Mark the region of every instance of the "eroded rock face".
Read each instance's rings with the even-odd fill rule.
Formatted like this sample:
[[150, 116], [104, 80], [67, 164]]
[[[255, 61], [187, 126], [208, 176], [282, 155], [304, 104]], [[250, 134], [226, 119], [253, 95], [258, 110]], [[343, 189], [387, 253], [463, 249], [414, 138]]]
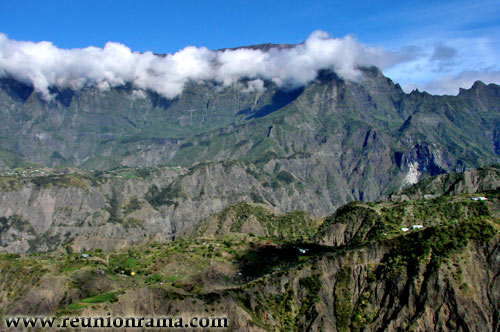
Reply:
[[[404, 202], [353, 202], [339, 208], [334, 215], [320, 220], [302, 212], [280, 213], [262, 205], [242, 203], [234, 204], [198, 223], [194, 228], [172, 241], [153, 241], [110, 251], [95, 250], [84, 254], [58, 252], [30, 255], [0, 255], [0, 310], [7, 315], [66, 314], [87, 317], [104, 316], [152, 316], [193, 317], [222, 316], [228, 318], [229, 330], [254, 331], [396, 331], [405, 330], [428, 331], [497, 331], [499, 326], [500, 297], [498, 277], [500, 273], [500, 195], [497, 190], [486, 193], [488, 201], [473, 201], [464, 195], [442, 196], [436, 199]], [[152, 195], [151, 203], [175, 199], [176, 187], [169, 184], [167, 193]], [[82, 247], [89, 244], [77, 239], [73, 244]], [[120, 217], [111, 209], [110, 215]], [[9, 220], [22, 226], [21, 221]]]
[[[352, 199], [352, 195], [346, 193], [333, 202], [325, 183], [309, 183], [307, 176], [302, 177], [297, 169], [279, 167], [276, 172], [273, 166], [268, 172], [246, 163], [214, 163], [201, 164], [191, 169], [156, 168], [155, 173], [144, 177], [126, 178], [127, 170], [103, 175], [99, 181], [87, 175], [71, 174], [30, 178], [11, 178], [14, 184], [4, 187], [0, 193], [1, 246], [3, 251], [14, 252], [49, 251], [68, 244], [70, 250], [77, 252], [99, 248], [107, 250], [154, 239], [167, 240], [177, 236], [203, 219], [236, 202], [262, 203], [282, 212], [305, 211], [316, 217], [323, 217], [332, 213], [342, 204]], [[436, 197], [444, 193], [455, 194], [492, 189], [500, 184], [500, 176], [497, 167], [450, 175], [433, 177], [390, 197], [394, 200], [418, 199]], [[339, 245], [348, 242], [360, 233], [347, 224], [337, 223], [324, 244]], [[250, 232], [263, 235], [270, 235], [258, 225], [248, 222], [243, 225]], [[352, 227], [361, 227], [357, 222]]]
[[73, 249], [101, 246], [96, 238], [108, 238], [120, 245], [154, 237], [166, 239], [230, 204], [241, 201], [267, 204], [280, 211], [304, 210], [320, 217], [331, 214], [341, 205], [354, 200], [375, 200], [431, 175], [499, 162], [497, 144], [500, 95], [498, 86], [478, 84], [456, 96], [433, 96], [415, 91], [408, 95], [375, 68], [365, 68], [360, 82], [344, 81], [332, 72], [321, 72], [315, 81], [298, 90], [284, 91], [267, 81], [265, 91], [245, 93], [237, 86], [222, 87], [212, 83], [189, 84], [181, 96], [173, 100], [167, 100], [154, 93], [147, 93], [145, 98], [133, 98], [133, 91], [126, 86], [104, 91], [85, 89], [78, 92], [66, 91], [49, 103], [45, 102], [28, 86], [6, 79], [0, 80], [0, 129], [9, 140], [0, 142], [0, 167], [33, 166], [30, 162], [37, 162], [45, 166], [63, 165], [107, 169], [129, 166], [177, 165], [179, 172], [160, 170], [158, 175], [130, 178], [113, 176], [105, 184], [83, 179], [81, 183], [50, 187], [33, 183], [24, 183], [0, 191], [0, 217], [20, 219], [25, 228], [12, 226], [13, 219], [5, 220], [1, 239], [4, 250], [19, 252], [31, 250], [49, 250], [78, 238], [78, 244]]
[[[378, 244], [362, 249], [351, 250], [343, 254], [330, 254], [288, 271], [281, 272], [279, 278], [275, 275], [266, 276], [243, 287], [236, 287], [195, 295], [184, 292], [178, 293], [159, 286], [134, 288], [118, 295], [116, 301], [102, 306], [86, 306], [81, 313], [81, 317], [92, 317], [104, 315], [134, 317], [168, 316], [189, 318], [194, 317], [220, 316], [228, 318], [229, 330], [250, 331], [267, 331], [271, 328], [278, 331], [290, 328], [301, 331], [347, 331], [352, 330], [393, 331], [408, 328], [418, 331], [495, 331], [499, 327], [498, 314], [500, 310], [499, 273], [500, 243], [498, 237], [486, 244], [472, 243], [463, 251], [455, 254], [435, 269], [429, 261], [423, 260], [417, 265], [384, 274], [378, 272], [392, 250], [391, 246]], [[77, 289], [67, 289], [62, 278], [44, 278], [7, 312], [12, 315], [29, 313], [50, 315], [60, 306], [96, 293], [83, 294]], [[105, 277], [83, 270], [72, 277], [73, 282], [92, 282], [101, 293], [113, 290], [106, 286]]]
[[425, 199], [434, 198], [443, 195], [453, 195], [469, 193], [471, 194], [493, 190], [500, 186], [500, 168], [496, 166], [467, 170], [460, 173], [449, 173], [427, 178], [417, 184], [394, 193], [390, 195], [390, 200], [397, 201]]
[[[336, 205], [302, 179], [293, 176], [289, 173], [267, 173], [244, 163], [208, 163], [189, 170], [184, 169], [172, 171], [167, 167], [157, 169], [158, 174], [140, 178], [127, 179], [120, 175], [106, 175], [98, 180], [86, 175], [71, 174], [26, 178], [11, 178], [16, 184], [5, 188], [0, 194], [0, 213], [2, 224], [1, 242], [2, 250], [10, 252], [49, 251], [69, 243], [69, 249], [76, 252], [99, 248], [107, 250], [152, 239], [167, 240], [178, 235], [187, 227], [233, 203], [242, 201], [265, 203], [280, 211], [310, 210], [320, 217], [335, 209]], [[43, 181], [43, 185], [36, 185]]]
[[411, 163], [418, 162], [422, 170], [434, 175], [436, 171], [482, 166], [498, 160], [498, 85], [476, 85], [456, 96], [434, 96], [418, 92], [407, 94], [375, 68], [363, 69], [363, 79], [356, 83], [342, 80], [332, 72], [323, 72], [309, 85], [293, 91], [280, 90], [271, 82], [266, 82], [264, 91], [244, 92], [240, 85], [222, 87], [212, 83], [189, 84], [181, 96], [173, 100], [167, 100], [150, 91], [144, 98], [135, 98], [132, 88], [126, 86], [104, 91], [86, 89], [76, 92], [58, 92], [71, 98], [56, 98], [50, 103], [44, 102], [31, 88], [13, 80], [1, 79], [0, 84], [0, 113], [3, 119], [0, 129], [11, 139], [1, 142], [0, 160], [15, 168], [23, 159], [47, 165], [68, 165], [106, 169], [122, 166], [152, 166], [164, 164], [191, 166], [202, 161], [215, 160], [243, 160], [251, 162], [287, 159], [290, 163], [333, 164], [332, 177], [346, 179], [346, 174], [363, 179], [362, 188], [354, 188], [365, 193], [381, 191], [373, 183], [368, 187], [367, 177], [375, 176], [384, 186], [386, 179], [381, 176], [387, 171], [394, 173], [396, 165], [403, 170]]

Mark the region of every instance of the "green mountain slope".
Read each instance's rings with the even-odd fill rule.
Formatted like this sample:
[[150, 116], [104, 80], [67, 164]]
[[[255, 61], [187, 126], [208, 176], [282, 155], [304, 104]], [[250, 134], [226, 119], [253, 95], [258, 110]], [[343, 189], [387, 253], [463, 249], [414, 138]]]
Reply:
[[[473, 202], [466, 196], [451, 196], [430, 200], [395, 203], [351, 203], [323, 221], [314, 222], [305, 214], [277, 214], [262, 207], [242, 204], [235, 205], [203, 221], [195, 234], [169, 242], [151, 242], [112, 251], [90, 250], [87, 255], [59, 253], [23, 255], [0, 254], [0, 309], [3, 316], [34, 314], [63, 316], [80, 315], [88, 317], [110, 314], [114, 316], [149, 316], [153, 313], [164, 316], [227, 316], [230, 330], [257, 331], [389, 331], [424, 330], [463, 331], [498, 330], [500, 294], [498, 255], [500, 222], [500, 195], [496, 191], [487, 202]], [[338, 225], [346, 226], [345, 237], [336, 242], [331, 241]], [[265, 237], [252, 234], [256, 227], [243, 228], [249, 221], [269, 232]], [[423, 228], [404, 232], [399, 227], [422, 223]], [[310, 224], [308, 232], [297, 234], [295, 228]]]
[[[25, 160], [50, 166], [65, 165], [103, 169], [126, 166], [152, 166], [166, 164], [190, 167], [200, 162], [233, 160], [251, 163], [266, 171], [279, 167], [311, 184], [315, 182], [325, 183], [334, 206], [346, 202], [338, 196], [336, 188], [344, 188], [349, 199], [374, 200], [382, 194], [412, 183], [425, 176], [491, 164], [499, 161], [500, 88], [494, 84], [486, 85], [478, 82], [469, 90], [462, 90], [458, 96], [432, 96], [426, 93], [414, 92], [407, 94], [375, 68], [363, 69], [364, 77], [358, 82], [344, 81], [331, 72], [321, 72], [310, 85], [293, 90], [280, 90], [272, 82], [266, 82], [264, 91], [247, 91], [244, 81], [226, 88], [212, 82], [188, 84], [181, 96], [169, 101], [152, 92], [139, 93], [128, 86], [102, 91], [90, 88], [79, 91], [58, 91], [57, 97], [51, 102], [45, 102], [29, 87], [4, 78], [0, 85], [1, 147], [16, 154], [19, 161]], [[4, 164], [14, 167], [12, 155]]]

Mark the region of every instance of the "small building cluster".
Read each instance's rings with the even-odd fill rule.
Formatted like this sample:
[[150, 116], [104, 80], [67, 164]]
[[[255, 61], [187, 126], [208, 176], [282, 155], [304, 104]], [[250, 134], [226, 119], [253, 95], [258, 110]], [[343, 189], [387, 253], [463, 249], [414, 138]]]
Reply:
[[404, 227], [400, 229], [404, 232], [407, 232], [411, 230], [422, 229], [423, 227], [423, 225], [412, 225], [411, 228], [408, 228]]

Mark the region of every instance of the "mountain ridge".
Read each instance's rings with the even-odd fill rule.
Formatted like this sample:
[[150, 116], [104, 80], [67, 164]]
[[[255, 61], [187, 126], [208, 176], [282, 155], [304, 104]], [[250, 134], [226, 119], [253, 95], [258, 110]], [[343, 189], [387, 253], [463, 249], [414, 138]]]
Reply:
[[[302, 210], [322, 218], [351, 200], [374, 201], [417, 182], [425, 177], [498, 163], [500, 140], [500, 86], [479, 83], [455, 96], [437, 96], [416, 92], [407, 94], [377, 69], [363, 68], [364, 78], [359, 82], [344, 80], [331, 71], [322, 71], [312, 83], [298, 90], [284, 90], [267, 81], [264, 90], [247, 91], [249, 82], [244, 80], [230, 87], [212, 82], [188, 84], [180, 97], [170, 100], [150, 91], [140, 96], [131, 85], [101, 91], [88, 87], [82, 91], [61, 91], [51, 102], [43, 101], [31, 88], [14, 81], [0, 80], [0, 112], [3, 120], [0, 124], [0, 159], [6, 170], [1, 182], [6, 184], [0, 193], [0, 215], [10, 230], [2, 235], [3, 243], [15, 251], [48, 250], [81, 237], [74, 250], [103, 244], [85, 240], [99, 232], [117, 240], [111, 245], [126, 245], [123, 239], [129, 237], [135, 241], [153, 236], [167, 238], [228, 205], [242, 201], [266, 204], [282, 212]], [[84, 174], [46, 175], [31, 181], [32, 171], [61, 165], [81, 167]], [[138, 211], [128, 211], [129, 202], [135, 202]]]
[[[237, 204], [208, 219], [209, 224], [222, 226], [220, 235], [177, 238], [171, 242], [155, 241], [129, 246], [112, 251], [90, 250], [83, 254], [59, 251], [46, 254], [0, 254], [0, 297], [0, 311], [4, 317], [23, 314], [73, 316], [92, 317], [108, 313], [112, 316], [149, 315], [153, 312], [182, 317], [211, 314], [228, 318], [229, 329], [251, 331], [304, 331], [422, 330], [437, 329], [445, 331], [495, 330], [499, 328], [498, 265], [495, 261], [499, 251], [500, 197], [497, 189], [486, 202], [471, 201], [467, 195], [456, 195], [427, 200], [404, 202], [354, 202], [344, 206], [333, 215], [323, 220], [322, 225], [312, 224], [311, 233], [296, 234], [295, 223], [281, 223], [281, 231], [264, 235], [251, 234], [255, 229], [244, 227], [245, 223], [257, 220], [262, 225], [277, 226], [266, 222], [280, 215], [256, 205]], [[401, 228], [415, 221], [422, 222], [423, 228], [406, 232]], [[202, 234], [208, 228], [199, 224]], [[342, 225], [349, 231], [339, 232]]]

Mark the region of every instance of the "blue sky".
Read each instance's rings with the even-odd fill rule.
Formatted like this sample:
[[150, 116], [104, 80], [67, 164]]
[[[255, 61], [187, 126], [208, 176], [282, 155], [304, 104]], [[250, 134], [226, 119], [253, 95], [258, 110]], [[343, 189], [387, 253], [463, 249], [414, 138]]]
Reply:
[[0, 0], [0, 33], [6, 34], [10, 40], [49, 41], [60, 48], [83, 48], [89, 46], [103, 47], [107, 41], [121, 42], [135, 52], [151, 51], [157, 53], [173, 53], [189, 45], [202, 46], [213, 49], [270, 42], [275, 43], [298, 43], [304, 41], [314, 30], [322, 30], [334, 37], [354, 36], [360, 43], [389, 51], [412, 54], [408, 60], [385, 69], [384, 73], [404, 86], [407, 91], [416, 88], [425, 89], [435, 93], [449, 93], [458, 92], [458, 85], [468, 88], [476, 78], [489, 82], [500, 82], [500, 1], [482, 0], [474, 1], [358, 1], [352, 4], [345, 1], [264, 1], [180, 0], [176, 1], [86, 0], [56, 0], [38, 1]]

